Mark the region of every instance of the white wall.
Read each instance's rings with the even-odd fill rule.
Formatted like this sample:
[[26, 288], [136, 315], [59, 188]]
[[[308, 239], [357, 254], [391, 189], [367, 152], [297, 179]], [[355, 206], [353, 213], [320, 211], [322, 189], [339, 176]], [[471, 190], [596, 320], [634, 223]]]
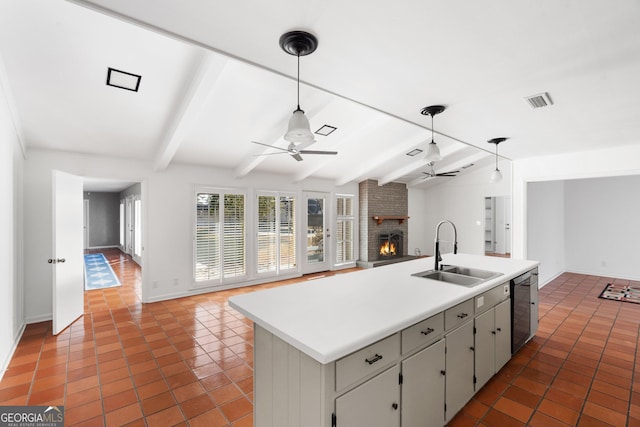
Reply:
[[571, 153], [553, 156], [548, 156], [518, 160], [513, 163], [513, 257], [521, 259], [530, 258], [527, 253], [529, 236], [527, 231], [528, 205], [527, 187], [530, 182], [537, 182], [585, 178], [596, 178], [622, 176], [640, 175], [640, 145], [629, 146], [578, 153]]
[[539, 283], [544, 284], [565, 271], [565, 221], [565, 188], [564, 181], [549, 181], [547, 182], [536, 182], [528, 184], [527, 204], [528, 206], [527, 227], [530, 238], [527, 243], [527, 258], [540, 262], [539, 271]]
[[[274, 190], [295, 191], [300, 194], [303, 190], [324, 191], [332, 195], [336, 193], [357, 195], [357, 184], [350, 184], [336, 188], [330, 180], [308, 180], [293, 185], [288, 177], [269, 174], [253, 174], [243, 179], [234, 179], [232, 170], [227, 170], [181, 165], [173, 165], [163, 172], [152, 172], [151, 163], [122, 159], [40, 150], [29, 151], [25, 174], [25, 251], [31, 255], [25, 260], [25, 297], [27, 304], [27, 318], [29, 322], [51, 318], [51, 268], [45, 261], [50, 257], [51, 245], [51, 170], [56, 169], [77, 175], [142, 182], [143, 226], [143, 301], [152, 301], [193, 294], [192, 283], [192, 234], [194, 211], [194, 191], [196, 185], [244, 189], [248, 189], [247, 212], [252, 212], [255, 190]], [[249, 277], [246, 284], [255, 278]], [[305, 212], [299, 209], [300, 216]]]
[[632, 176], [591, 179], [571, 180], [565, 182], [565, 195], [566, 271], [627, 279], [640, 280], [640, 176]]
[[[0, 287], [0, 378], [2, 377], [16, 346], [24, 326], [22, 287], [23, 254], [22, 241], [23, 232], [22, 215], [22, 189], [23, 157], [19, 139], [13, 124], [7, 95], [0, 83], [0, 196], [3, 200], [0, 204], [0, 258], [0, 276], [2, 280]], [[0, 60], [0, 69], [2, 64]]]
[[[504, 177], [501, 182], [493, 184], [488, 182], [495, 165], [478, 166], [476, 170], [454, 178], [435, 178], [443, 181], [443, 183], [424, 190], [424, 212], [422, 221], [426, 236], [425, 243], [427, 247], [422, 249], [422, 254], [433, 255], [436, 225], [442, 220], [450, 220], [456, 225], [458, 237], [458, 251], [463, 253], [484, 255], [485, 197], [502, 196], [508, 196], [511, 192], [511, 173], [510, 166], [503, 161], [501, 167]], [[451, 240], [448, 226], [442, 226], [440, 236], [441, 240]], [[441, 245], [441, 252], [446, 253], [453, 249], [449, 246]]]
[[427, 255], [429, 250], [429, 246], [434, 244], [427, 241], [427, 230], [425, 218], [426, 212], [426, 191], [408, 187], [408, 234], [407, 239], [408, 255], [415, 255], [415, 248], [419, 249], [422, 254]]

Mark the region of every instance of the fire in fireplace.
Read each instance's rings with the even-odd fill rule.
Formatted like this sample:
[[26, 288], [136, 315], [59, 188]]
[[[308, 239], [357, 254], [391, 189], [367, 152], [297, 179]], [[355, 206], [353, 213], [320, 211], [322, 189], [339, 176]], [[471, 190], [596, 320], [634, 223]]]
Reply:
[[394, 257], [398, 257], [402, 256], [403, 238], [403, 231], [398, 230], [387, 233], [379, 233], [379, 258], [384, 259]]

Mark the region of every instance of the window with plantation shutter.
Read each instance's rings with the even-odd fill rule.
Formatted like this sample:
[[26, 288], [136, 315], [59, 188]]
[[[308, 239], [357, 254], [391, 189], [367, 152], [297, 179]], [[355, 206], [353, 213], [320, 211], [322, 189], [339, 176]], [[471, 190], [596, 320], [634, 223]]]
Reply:
[[353, 210], [354, 196], [350, 195], [336, 195], [336, 202], [337, 212], [336, 221], [336, 264], [342, 264], [354, 261], [354, 215]]
[[262, 274], [270, 273], [276, 275], [288, 270], [297, 269], [295, 210], [295, 196], [276, 193], [269, 194], [258, 194], [257, 201], [257, 273]]
[[194, 249], [195, 254], [194, 277], [196, 284], [207, 285], [223, 282], [246, 275], [245, 194], [237, 194], [220, 191], [199, 191], [196, 195], [196, 223]]

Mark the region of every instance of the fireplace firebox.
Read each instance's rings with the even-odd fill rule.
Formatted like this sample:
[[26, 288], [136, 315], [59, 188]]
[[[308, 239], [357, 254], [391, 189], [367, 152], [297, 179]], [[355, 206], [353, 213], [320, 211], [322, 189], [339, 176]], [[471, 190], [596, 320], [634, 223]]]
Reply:
[[379, 259], [386, 259], [398, 257], [403, 257], [403, 232], [400, 230], [396, 230], [388, 233], [379, 233]]

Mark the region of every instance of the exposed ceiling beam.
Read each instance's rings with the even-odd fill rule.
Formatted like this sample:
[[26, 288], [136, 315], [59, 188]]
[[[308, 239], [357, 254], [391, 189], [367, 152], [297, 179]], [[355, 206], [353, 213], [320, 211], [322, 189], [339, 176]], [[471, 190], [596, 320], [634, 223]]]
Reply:
[[213, 92], [221, 74], [228, 61], [219, 55], [214, 56], [203, 50], [201, 54], [201, 58], [182, 100], [169, 122], [169, 126], [165, 132], [161, 145], [154, 162], [154, 171], [161, 171], [167, 168], [181, 144], [185, 136], [200, 114], [208, 98]]

